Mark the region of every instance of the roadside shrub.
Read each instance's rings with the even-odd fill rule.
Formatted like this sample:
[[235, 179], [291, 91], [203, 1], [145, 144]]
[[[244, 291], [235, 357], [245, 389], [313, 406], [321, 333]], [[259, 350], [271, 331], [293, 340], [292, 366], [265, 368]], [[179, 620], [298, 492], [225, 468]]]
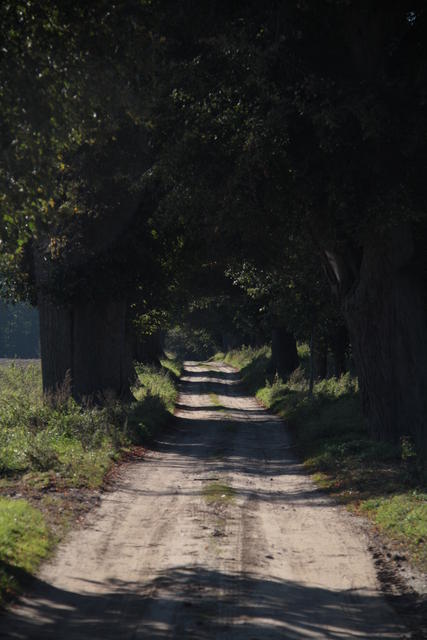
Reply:
[[220, 353], [216, 355], [215, 359], [223, 360], [227, 363], [239, 369], [244, 385], [250, 392], [255, 394], [258, 389], [266, 384], [271, 378], [271, 374], [268, 373], [268, 367], [271, 357], [271, 350], [268, 346], [256, 347], [244, 346], [242, 348], [230, 351], [226, 355]]
[[76, 485], [97, 486], [101, 483], [104, 475], [119, 450], [153, 436], [158, 428], [165, 425], [174, 407], [176, 396], [176, 386], [172, 375], [160, 368], [142, 366], [138, 368], [139, 379], [135, 389], [135, 401], [124, 405], [110, 394], [104, 394], [101, 403], [95, 405], [89, 401], [79, 404], [70, 395], [70, 380], [66, 379], [63, 385], [54, 393], [42, 396], [41, 372], [39, 364], [20, 365], [13, 363], [0, 366], [0, 474], [4, 476], [29, 472], [55, 472], [62, 483]]
[[[353, 509], [370, 516], [379, 528], [392, 538], [405, 544], [411, 557], [421, 569], [427, 569], [427, 496], [423, 477], [419, 470], [416, 451], [410, 438], [403, 436], [399, 447], [391, 443], [375, 441], [369, 434], [361, 409], [357, 379], [349, 373], [338, 378], [334, 377], [314, 382], [313, 395], [309, 395], [308, 372], [308, 349], [302, 345], [298, 347], [301, 363], [285, 383], [278, 377], [270, 378], [268, 374], [268, 348], [258, 351], [246, 349], [223, 354], [222, 359], [241, 368], [242, 380], [246, 382], [247, 372], [258, 372], [254, 378], [249, 377], [249, 388], [264, 405], [282, 417], [291, 431], [296, 447], [305, 465], [323, 489], [333, 493]], [[267, 358], [263, 360], [259, 357], [263, 353]]]
[[24, 500], [11, 500], [0, 496], [0, 603], [3, 603], [3, 595], [15, 590], [17, 586], [17, 577], [22, 571], [29, 573], [35, 571], [41, 559], [46, 556], [51, 546], [52, 540], [42, 513], [32, 507]]
[[165, 340], [165, 350], [180, 360], [188, 359], [201, 360], [205, 360], [212, 356], [218, 351], [219, 347], [211, 333], [205, 329], [198, 329], [183, 325], [173, 327], [168, 331]]

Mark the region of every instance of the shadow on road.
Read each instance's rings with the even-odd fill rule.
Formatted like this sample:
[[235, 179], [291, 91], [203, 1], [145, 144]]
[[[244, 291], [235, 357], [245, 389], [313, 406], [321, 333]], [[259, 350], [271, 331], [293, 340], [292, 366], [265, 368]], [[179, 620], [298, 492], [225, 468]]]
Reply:
[[[340, 640], [351, 638], [380, 639], [397, 638], [396, 620], [378, 612], [387, 611], [379, 594], [341, 589], [335, 590], [253, 573], [226, 571], [218, 561], [216, 568], [202, 564], [174, 566], [150, 579], [145, 566], [140, 567], [141, 582], [106, 581], [100, 584], [75, 579], [75, 591], [67, 591], [37, 579], [33, 583], [32, 595], [0, 622], [0, 638], [16, 640], [114, 640], [215, 640], [305, 640], [309, 638]], [[198, 371], [187, 370], [181, 383], [181, 394], [174, 425], [156, 446], [159, 451], [172, 455], [156, 456], [143, 462], [149, 474], [151, 464], [162, 471], [162, 477], [184, 477], [190, 481], [185, 488], [168, 485], [136, 488], [124, 480], [120, 487], [120, 503], [136, 501], [137, 495], [154, 496], [156, 504], [162, 504], [161, 497], [174, 494], [200, 496], [203, 490], [199, 477], [192, 477], [201, 469], [213, 476], [226, 477], [228, 473], [243, 474], [233, 485], [236, 501], [269, 501], [277, 509], [292, 509], [299, 503], [319, 507], [325, 505], [325, 497], [311, 485], [302, 483], [299, 492], [274, 490], [274, 483], [278, 476], [304, 474], [304, 470], [294, 457], [281, 422], [249, 402], [247, 408], [239, 408], [238, 399], [244, 397], [237, 383], [237, 374], [206, 370]], [[202, 404], [194, 404], [194, 397], [212, 391], [230, 399], [229, 407], [218, 407], [201, 398]], [[264, 488], [257, 486], [256, 477], [264, 476]], [[189, 465], [189, 458], [200, 464]], [[183, 473], [171, 473], [175, 468]], [[266, 479], [271, 488], [266, 490]]]
[[[378, 597], [368, 594], [354, 597], [351, 591], [344, 593], [291, 582], [262, 579], [247, 574], [231, 575], [202, 568], [175, 567], [148, 584], [128, 583], [115, 581], [103, 586], [110, 589], [103, 595], [68, 592], [39, 581], [36, 588], [37, 596], [26, 616], [12, 615], [10, 619], [10, 631], [0, 632], [0, 638], [43, 640], [127, 639], [166, 640], [211, 640], [215, 638], [231, 638], [238, 640], [301, 640], [309, 638], [326, 638], [333, 640], [353, 637], [385, 639], [395, 637], [396, 627], [387, 620], [378, 623], [377, 611]], [[371, 627], [370, 619], [375, 619], [375, 628]], [[80, 589], [90, 586], [83, 583]]]

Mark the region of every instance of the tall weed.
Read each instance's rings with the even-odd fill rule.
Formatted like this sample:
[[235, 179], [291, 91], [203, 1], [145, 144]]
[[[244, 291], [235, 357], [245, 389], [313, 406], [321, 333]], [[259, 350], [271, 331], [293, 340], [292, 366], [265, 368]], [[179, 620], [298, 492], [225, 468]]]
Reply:
[[176, 387], [170, 375], [160, 368], [140, 366], [138, 370], [139, 378], [135, 391], [135, 401], [127, 404], [120, 403], [112, 394], [104, 394], [101, 403], [94, 404], [89, 401], [78, 403], [70, 396], [71, 382], [68, 377], [56, 392], [43, 396], [39, 364], [22, 365], [13, 363], [0, 366], [0, 475], [7, 476], [29, 472], [54, 472], [64, 484], [95, 486], [101, 482], [104, 474], [119, 450], [154, 434], [157, 429], [165, 424], [173, 408], [176, 397]]

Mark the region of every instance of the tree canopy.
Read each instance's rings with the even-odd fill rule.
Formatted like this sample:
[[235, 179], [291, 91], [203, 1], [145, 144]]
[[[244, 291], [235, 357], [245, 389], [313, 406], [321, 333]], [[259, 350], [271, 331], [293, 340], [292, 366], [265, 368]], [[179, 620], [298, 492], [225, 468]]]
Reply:
[[[0, 13], [3, 38], [0, 65], [0, 98], [2, 107], [0, 177], [0, 284], [2, 297], [29, 300], [40, 309], [42, 361], [46, 387], [52, 387], [70, 370], [78, 396], [110, 385], [122, 393], [131, 375], [132, 327], [144, 325], [149, 336], [187, 309], [223, 309], [224, 325], [254, 334], [280, 328], [297, 337], [317, 341], [318, 349], [350, 339], [361, 387], [365, 413], [374, 435], [394, 440], [407, 433], [426, 448], [427, 374], [425, 165], [427, 157], [426, 123], [427, 13], [423, 2], [331, 0], [249, 2], [144, 0], [80, 3], [27, 1], [2, 4]], [[119, 372], [114, 378], [100, 373], [108, 368]]]

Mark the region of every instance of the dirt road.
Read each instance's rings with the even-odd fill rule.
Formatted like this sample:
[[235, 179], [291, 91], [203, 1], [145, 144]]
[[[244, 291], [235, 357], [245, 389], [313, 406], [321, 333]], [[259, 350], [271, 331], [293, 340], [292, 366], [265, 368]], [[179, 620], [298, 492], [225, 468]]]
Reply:
[[154, 451], [142, 462], [126, 467], [115, 491], [105, 494], [100, 507], [89, 516], [85, 527], [73, 532], [59, 550], [53, 562], [43, 568], [32, 594], [22, 600], [0, 623], [0, 638], [24, 639], [221, 640], [276, 640], [374, 638], [383, 639], [408, 637], [379, 592], [373, 562], [367, 550], [367, 541], [354, 518], [319, 493], [295, 460], [283, 424], [258, 406], [255, 400], [244, 395], [232, 370], [226, 365], [187, 363], [179, 402], [176, 426], [167, 433]]

